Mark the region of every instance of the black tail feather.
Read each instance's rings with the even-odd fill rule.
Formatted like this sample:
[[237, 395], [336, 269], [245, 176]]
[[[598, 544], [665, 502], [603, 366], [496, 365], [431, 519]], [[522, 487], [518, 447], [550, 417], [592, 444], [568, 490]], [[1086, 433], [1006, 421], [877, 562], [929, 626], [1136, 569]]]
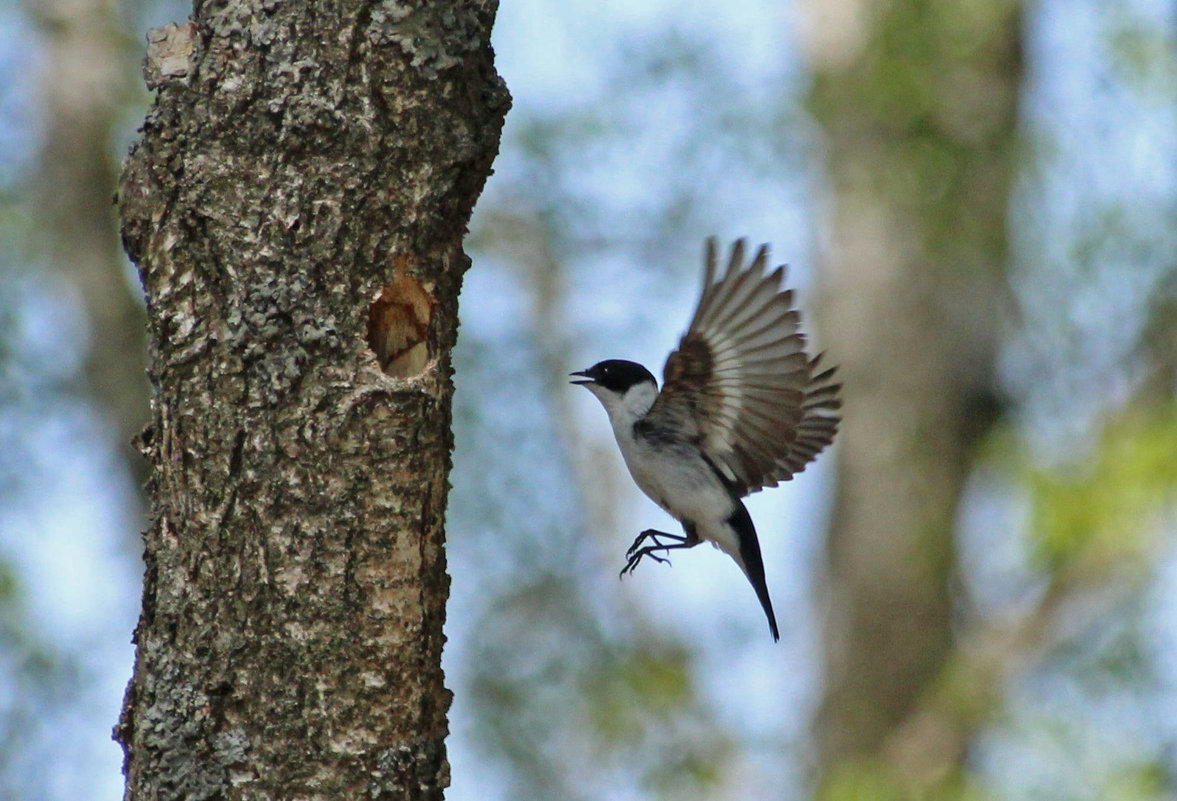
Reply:
[[763, 561], [754, 525], [743, 503], [737, 499], [737, 507], [727, 521], [735, 531], [738, 539], [741, 558], [745, 572], [756, 593], [766, 615], [774, 641], [779, 641], [780, 636], [767, 586]]

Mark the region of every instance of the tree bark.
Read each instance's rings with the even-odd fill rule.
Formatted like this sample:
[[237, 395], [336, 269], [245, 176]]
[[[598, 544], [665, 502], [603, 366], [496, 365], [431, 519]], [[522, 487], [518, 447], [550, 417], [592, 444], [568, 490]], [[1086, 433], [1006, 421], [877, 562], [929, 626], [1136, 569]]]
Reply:
[[466, 222], [495, 155], [509, 97], [493, 66], [489, 40], [494, 2], [276, 3], [265, 0], [197, 0], [191, 23], [151, 31], [145, 73], [159, 96], [123, 169], [119, 193], [124, 242], [140, 273], [148, 301], [153, 420], [141, 443], [153, 469], [151, 525], [145, 535], [146, 576], [134, 674], [115, 736], [124, 744], [127, 798], [440, 798], [449, 778], [444, 746], [449, 701], [440, 666], [447, 592], [443, 532], [451, 440], [451, 367]]
[[1021, 81], [1019, 8], [1016, 1], [974, 5], [840, 0], [830, 3], [813, 1], [807, 41], [816, 74], [811, 104], [825, 132], [833, 194], [832, 237], [823, 264], [829, 301], [822, 317], [824, 342], [840, 361], [845, 393], [835, 506], [828, 544], [825, 649], [827, 681], [816, 730], [825, 775], [850, 762], [884, 756], [884, 746], [947, 664], [954, 648], [955, 519], [978, 439], [990, 429], [999, 407], [994, 371], [1004, 289], [1007, 208], [1012, 174], [1018, 89]]

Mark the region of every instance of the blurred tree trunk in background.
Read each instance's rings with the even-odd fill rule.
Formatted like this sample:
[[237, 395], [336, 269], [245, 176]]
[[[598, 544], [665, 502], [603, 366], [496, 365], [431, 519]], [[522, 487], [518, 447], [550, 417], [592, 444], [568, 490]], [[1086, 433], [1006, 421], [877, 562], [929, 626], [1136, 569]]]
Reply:
[[[832, 191], [832, 236], [825, 249], [823, 342], [840, 363], [846, 398], [825, 589], [825, 691], [816, 726], [823, 776], [832, 780], [850, 765], [906, 758], [895, 752], [895, 734], [936, 682], [954, 651], [954, 523], [977, 443], [996, 420], [995, 351], [1005, 293], [1006, 221], [1014, 157], [1018, 91], [1022, 77], [1019, 6], [1011, 0], [986, 3], [931, 3], [918, 0], [811, 0], [803, 25], [814, 74], [811, 107], [824, 132]], [[957, 747], [932, 740], [921, 747], [947, 749], [932, 772], [954, 769], [962, 755]]]
[[39, 96], [42, 105], [43, 129], [36, 179], [39, 236], [54, 268], [75, 286], [87, 320], [79, 327], [87, 332], [85, 368], [87, 387], [117, 438], [117, 449], [140, 486], [146, 478], [146, 463], [133, 449], [132, 440], [147, 421], [149, 388], [145, 373], [146, 347], [143, 310], [127, 278], [119, 247], [113, 200], [117, 176], [112, 143], [118, 112], [129, 91], [126, 53], [118, 0], [26, 0], [25, 5], [43, 40]]
[[119, 192], [124, 240], [147, 290], [154, 410], [143, 444], [153, 469], [151, 525], [145, 537], [146, 575], [135, 670], [116, 735], [125, 747], [128, 798], [440, 798], [449, 778], [444, 744], [449, 700], [440, 665], [447, 592], [443, 531], [451, 443], [451, 349], [456, 339], [457, 294], [468, 261], [461, 247], [471, 209], [489, 172], [510, 97], [494, 70], [489, 41], [494, 6], [477, 1], [385, 6], [347, 0], [326, 7], [229, 0], [197, 4], [193, 23], [151, 31], [146, 74], [159, 95], [123, 171]]

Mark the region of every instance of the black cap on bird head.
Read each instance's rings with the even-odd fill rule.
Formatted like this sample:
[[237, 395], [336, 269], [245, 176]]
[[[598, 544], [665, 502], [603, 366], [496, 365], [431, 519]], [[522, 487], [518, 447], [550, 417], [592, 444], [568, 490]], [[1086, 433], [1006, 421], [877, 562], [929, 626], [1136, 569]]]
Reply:
[[631, 387], [643, 382], [649, 382], [656, 385], [656, 380], [649, 370], [637, 363], [630, 361], [613, 359], [600, 362], [585, 370], [569, 374], [582, 378], [571, 382], [580, 385], [595, 384], [623, 395]]

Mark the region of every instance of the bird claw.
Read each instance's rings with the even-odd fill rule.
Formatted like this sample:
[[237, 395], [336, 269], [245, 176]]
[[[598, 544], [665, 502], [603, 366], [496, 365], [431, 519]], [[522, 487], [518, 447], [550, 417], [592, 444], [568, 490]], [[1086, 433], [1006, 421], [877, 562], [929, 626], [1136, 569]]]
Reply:
[[[687, 537], [670, 534], [652, 529], [647, 529], [639, 534], [626, 552], [627, 563], [620, 572], [619, 579], [628, 573], [632, 574], [642, 559], [647, 556], [659, 563], [671, 565], [670, 561], [666, 556], [658, 555], [657, 551], [666, 551], [678, 548], [687, 547]], [[651, 540], [654, 544], [642, 546], [647, 540]], [[660, 538], [669, 539], [670, 543], [664, 543]]]
[[[667, 533], [652, 529], [647, 529], [639, 534], [627, 550], [626, 555], [627, 559], [633, 557], [639, 550], [644, 542], [649, 539], [653, 541], [654, 545], [646, 547], [651, 549], [663, 550], [680, 545], [686, 542], [686, 537]], [[659, 538], [666, 538], [677, 544], [673, 546], [664, 544]]]
[[620, 572], [619, 579], [628, 573], [632, 574], [642, 558], [647, 556], [659, 563], [671, 565], [670, 560], [666, 557], [658, 555], [655, 551], [664, 546], [651, 546], [634, 551], [627, 552], [627, 563]]

